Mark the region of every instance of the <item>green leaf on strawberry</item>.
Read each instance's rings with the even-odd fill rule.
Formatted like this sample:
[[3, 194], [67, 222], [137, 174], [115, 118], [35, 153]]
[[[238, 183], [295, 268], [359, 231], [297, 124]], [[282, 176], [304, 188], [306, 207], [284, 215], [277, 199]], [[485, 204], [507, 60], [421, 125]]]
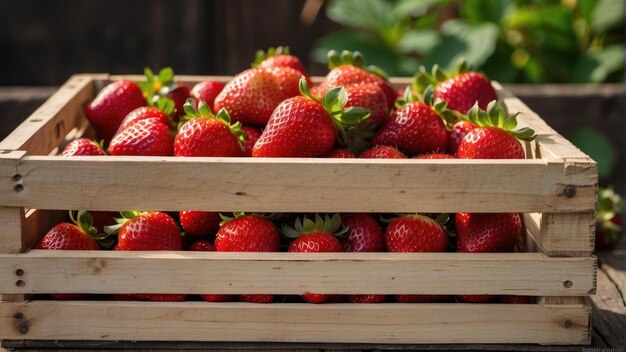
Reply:
[[517, 130], [512, 130], [517, 127], [517, 120], [518, 112], [508, 116], [504, 104], [499, 101], [495, 100], [490, 102], [486, 111], [479, 108], [477, 103], [469, 110], [467, 114], [463, 114], [456, 112], [454, 113], [456, 117], [462, 120], [468, 121], [480, 127], [497, 127], [510, 133], [520, 140], [531, 141], [535, 139], [535, 131], [528, 127], [521, 128]]

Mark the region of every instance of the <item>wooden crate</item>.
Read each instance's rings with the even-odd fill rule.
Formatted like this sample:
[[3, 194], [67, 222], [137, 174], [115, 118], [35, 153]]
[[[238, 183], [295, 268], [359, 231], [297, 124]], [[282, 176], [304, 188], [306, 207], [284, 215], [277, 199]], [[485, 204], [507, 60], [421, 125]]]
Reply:
[[[593, 253], [594, 212], [598, 178], [595, 162], [570, 144], [516, 98], [495, 84], [510, 111], [521, 111], [519, 122], [536, 130], [538, 138], [525, 145], [527, 160], [412, 160], [201, 158], [148, 157], [56, 157], [57, 147], [67, 139], [91, 133], [84, 115], [84, 107], [104, 85], [119, 77], [104, 75], [75, 75], [0, 144], [0, 338], [5, 340], [202, 341], [393, 344], [472, 343], [590, 344], [590, 308], [584, 297], [595, 292], [596, 260]], [[30, 250], [40, 237], [62, 217], [65, 209], [113, 210], [128, 209], [300, 212], [523, 212], [529, 253], [327, 253], [314, 255], [298, 253], [255, 253], [60, 251]], [[331, 304], [277, 303], [271, 304], [186, 302], [174, 303], [101, 301], [58, 301], [30, 300], [30, 294], [47, 293], [244, 293], [300, 294], [306, 292], [338, 294], [499, 294], [539, 296], [537, 303], [516, 305], [452, 303], [424, 304]], [[182, 76], [181, 81], [192, 84], [208, 77]], [[403, 86], [409, 81], [396, 78], [394, 85]]]

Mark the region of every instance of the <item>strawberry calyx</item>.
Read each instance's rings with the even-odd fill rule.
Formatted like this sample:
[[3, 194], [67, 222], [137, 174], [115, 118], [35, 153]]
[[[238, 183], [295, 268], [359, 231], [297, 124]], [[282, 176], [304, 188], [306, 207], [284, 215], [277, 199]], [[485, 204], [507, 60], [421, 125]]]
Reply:
[[290, 50], [289, 46], [280, 46], [276, 47], [270, 47], [267, 51], [259, 50], [256, 53], [254, 62], [250, 65], [254, 68], [258, 67], [261, 63], [268, 58], [273, 56], [284, 55], [290, 55]]
[[395, 105], [398, 110], [410, 103], [417, 102], [422, 102], [427, 105], [430, 106], [435, 113], [440, 116], [443, 121], [445, 126], [449, 129], [457, 122], [457, 118], [452, 110], [447, 108], [447, 102], [440, 99], [434, 100], [434, 90], [432, 85], [428, 85], [425, 89], [420, 97], [415, 95], [411, 88], [407, 87], [404, 92], [403, 96], [396, 100]]
[[121, 211], [120, 213], [121, 217], [114, 219], [116, 223], [115, 225], [104, 226], [104, 230], [107, 235], [112, 235], [118, 233], [122, 226], [126, 223], [133, 218], [142, 214], [143, 213], [139, 211], [134, 210], [130, 211]]
[[255, 216], [265, 218], [270, 220], [274, 220], [276, 218], [281, 214], [279, 213], [259, 213], [251, 212], [253, 213], [239, 212], [233, 212], [233, 216], [228, 216], [221, 213], [219, 215], [222, 220], [219, 224], [221, 226], [232, 220], [246, 216]]
[[599, 188], [596, 212], [596, 219], [597, 227], [601, 229], [604, 237], [603, 239], [605, 243], [614, 243], [623, 231], [623, 227], [620, 221], [615, 221], [615, 219], [620, 217], [624, 209], [624, 205], [622, 197], [614, 191], [613, 186], [608, 186], [607, 188]]
[[306, 234], [320, 232], [326, 232], [338, 237], [344, 236], [348, 229], [342, 225], [342, 220], [340, 214], [336, 213], [330, 217], [327, 213], [322, 219], [321, 215], [316, 213], [313, 220], [312, 220], [305, 216], [296, 219], [293, 227], [284, 224], [281, 229], [283, 236], [290, 239], [294, 239]]
[[144, 68], [145, 81], [136, 82], [141, 89], [147, 102], [151, 107], [155, 102], [159, 96], [163, 96], [179, 86], [174, 81], [174, 70], [170, 67], [166, 67], [160, 70], [156, 76], [154, 73], [148, 66]]
[[434, 64], [429, 74], [424, 66], [420, 66], [418, 73], [416, 75], [412, 84], [412, 90], [417, 93], [424, 92], [427, 87], [431, 85], [436, 86], [440, 83], [464, 73], [473, 71], [471, 66], [464, 57], [460, 57], [453, 69], [447, 72], [442, 69], [439, 65]]
[[93, 225], [93, 217], [88, 211], [84, 210], [77, 211], [69, 211], [69, 216], [72, 222], [77, 226], [84, 232], [92, 237], [97, 237], [98, 233], [97, 229]]
[[535, 131], [529, 127], [525, 127], [517, 130], [513, 130], [517, 127], [517, 118], [519, 111], [509, 116], [506, 110], [504, 104], [499, 101], [495, 100], [490, 102], [486, 111], [479, 108], [477, 103], [470, 109], [466, 115], [457, 112], [453, 112], [456, 117], [474, 124], [479, 127], [495, 127], [507, 131], [517, 138], [524, 141], [531, 141], [536, 138]]
[[179, 128], [188, 121], [197, 118], [209, 118], [216, 119], [228, 126], [231, 132], [237, 139], [240, 145], [247, 139], [247, 134], [241, 129], [242, 125], [239, 121], [233, 124], [232, 125], [230, 115], [225, 108], [220, 109], [216, 114], [213, 113], [209, 105], [202, 101], [200, 101], [197, 107], [193, 98], [188, 98], [183, 106], [185, 114], [180, 117], [178, 128]]
[[366, 65], [366, 61], [365, 58], [361, 52], [357, 51], [351, 52], [353, 51], [344, 50], [340, 53], [334, 50], [330, 50], [327, 54], [328, 62], [328, 67], [331, 71], [334, 68], [346, 65], [349, 65], [364, 69], [364, 70], [376, 75], [382, 78], [387, 81], [388, 79], [388, 74], [381, 68], [377, 66], [373, 65]]

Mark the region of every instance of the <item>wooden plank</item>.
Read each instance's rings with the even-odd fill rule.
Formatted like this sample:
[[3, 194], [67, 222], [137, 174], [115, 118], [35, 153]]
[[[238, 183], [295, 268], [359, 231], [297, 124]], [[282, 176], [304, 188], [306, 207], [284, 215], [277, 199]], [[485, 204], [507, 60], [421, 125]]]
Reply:
[[588, 256], [592, 254], [594, 246], [595, 222], [595, 216], [593, 211], [573, 213], [529, 213], [523, 214], [525, 225], [537, 242], [544, 254], [551, 256]]
[[624, 347], [626, 342], [626, 306], [625, 308], [623, 297], [615, 283], [610, 279], [604, 270], [598, 270], [598, 289], [596, 295], [591, 296], [593, 311], [593, 325], [606, 343], [611, 347]]
[[[551, 258], [539, 253], [320, 253], [314, 255], [299, 253], [237, 253], [73, 251], [52, 251], [34, 250], [24, 254], [0, 256], [0, 266], [9, 269], [0, 273], [0, 282], [11, 283], [2, 289], [8, 293], [205, 293], [249, 293], [300, 294], [310, 292], [337, 294], [505, 294], [543, 296], [584, 296], [594, 289], [596, 261], [593, 257], [573, 258]], [[24, 274], [18, 278], [14, 273], [20, 269]]]
[[84, 121], [84, 107], [94, 96], [94, 91], [92, 83], [93, 75], [74, 75], [40, 107], [11, 133], [7, 138], [0, 143], [0, 150], [21, 150], [28, 151], [29, 155], [46, 155], [62, 141], [67, 133]]
[[17, 207], [0, 207], [0, 253], [5, 254], [9, 254], [20, 253], [22, 246], [22, 221], [24, 214], [24, 209]]
[[618, 249], [613, 251], [599, 252], [597, 253], [600, 263], [600, 268], [606, 275], [609, 280], [614, 283], [620, 293], [625, 305], [626, 303], [626, 249]]
[[[349, 343], [509, 343], [574, 344], [586, 344], [590, 343], [589, 328], [589, 308], [581, 305], [546, 306], [533, 305], [423, 304], [380, 304], [376, 305], [340, 304], [319, 305], [299, 304], [272, 304], [188, 302], [178, 303], [130, 302], [50, 302], [35, 301], [22, 303], [0, 303], [0, 337], [7, 339], [26, 339], [147, 340], [222, 341], [328, 342]], [[22, 319], [16, 319], [16, 313], [22, 313]]]
[[50, 230], [55, 225], [67, 220], [67, 211], [43, 210], [30, 209], [25, 215], [25, 219], [23, 224], [22, 245], [22, 253], [34, 248], [42, 236]]
[[[562, 164], [541, 160], [399, 160], [243, 158], [113, 157], [75, 157], [69, 158], [36, 156], [22, 158], [18, 169], [24, 178], [22, 191], [18, 192], [6, 186], [12, 182], [8, 177], [0, 178], [0, 205], [13, 205], [39, 209], [79, 209], [102, 210], [137, 209], [229, 211], [295, 212], [454, 212], [458, 211], [483, 212], [571, 212], [590, 211], [595, 208], [595, 174], [563, 175]], [[563, 193], [566, 184], [579, 184], [576, 197], [566, 197]]]

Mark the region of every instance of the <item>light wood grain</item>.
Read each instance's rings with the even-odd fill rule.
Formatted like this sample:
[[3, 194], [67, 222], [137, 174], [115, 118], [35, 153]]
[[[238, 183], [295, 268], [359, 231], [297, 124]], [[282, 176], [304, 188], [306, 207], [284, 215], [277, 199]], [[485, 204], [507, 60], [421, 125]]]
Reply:
[[34, 248], [42, 236], [48, 232], [51, 228], [67, 219], [67, 211], [43, 210], [30, 209], [25, 215], [23, 226], [22, 245], [22, 253]]
[[87, 75], [74, 75], [49, 99], [20, 125], [4, 140], [0, 144], [0, 150], [23, 150], [28, 151], [29, 155], [46, 155], [59, 144], [70, 131], [77, 126], [80, 126], [85, 119], [84, 114], [85, 105], [94, 97], [94, 91], [92, 81], [94, 77]]
[[525, 226], [531, 233], [540, 247], [543, 253], [552, 256], [588, 256], [592, 254], [594, 245], [595, 223], [595, 214], [591, 211], [586, 212], [574, 213], [528, 213], [523, 215]]
[[[596, 260], [592, 258], [551, 258], [538, 253], [320, 253], [314, 255], [298, 253], [242, 253], [59, 251], [34, 250], [26, 254], [0, 256], [0, 266], [11, 269], [0, 273], [0, 282], [9, 283], [2, 289], [8, 293], [138, 293], [252, 293], [299, 294], [310, 292], [345, 294], [496, 294], [571, 296], [587, 295], [594, 287]], [[23, 270], [25, 274], [21, 279], [14, 276], [17, 269]], [[12, 284], [19, 279], [24, 281], [23, 287]], [[572, 281], [571, 288], [564, 287], [564, 281]]]
[[[547, 211], [554, 212], [591, 211], [595, 206], [595, 176], [593, 172], [564, 176], [561, 164], [537, 160], [414, 160], [306, 159], [131, 157], [79, 157], [65, 158], [36, 156], [22, 158], [18, 170], [23, 176], [24, 189], [18, 193], [6, 185], [12, 182], [8, 177], [0, 178], [0, 205], [12, 205], [41, 209], [79, 209], [102, 210], [136, 209], [229, 211], [312, 212], [527, 212]], [[563, 195], [564, 185], [579, 184], [577, 196], [569, 199]]]
[[[581, 305], [562, 306], [450, 304], [381, 304], [375, 305], [337, 304], [319, 305], [297, 304], [208, 303], [204, 302], [166, 303], [131, 302], [33, 302], [25, 303], [0, 303], [0, 335], [8, 339], [52, 339], [120, 340], [251, 341], [301, 342], [416, 343], [527, 343], [558, 344], [589, 344], [589, 308]], [[27, 324], [28, 330], [24, 335], [18, 331], [21, 324]], [[16, 311], [24, 314], [24, 319], [15, 319]], [[566, 320], [571, 322], [571, 328], [564, 327]]]
[[602, 336], [610, 346], [621, 347], [625, 346], [626, 340], [626, 308], [623, 297], [619, 290], [617, 285], [609, 278], [604, 270], [599, 270], [598, 275], [599, 281], [597, 294], [590, 297], [593, 307], [594, 326], [597, 330], [602, 332]]
[[19, 253], [22, 247], [22, 219], [24, 215], [24, 209], [16, 207], [0, 207], [0, 253], [7, 254]]

